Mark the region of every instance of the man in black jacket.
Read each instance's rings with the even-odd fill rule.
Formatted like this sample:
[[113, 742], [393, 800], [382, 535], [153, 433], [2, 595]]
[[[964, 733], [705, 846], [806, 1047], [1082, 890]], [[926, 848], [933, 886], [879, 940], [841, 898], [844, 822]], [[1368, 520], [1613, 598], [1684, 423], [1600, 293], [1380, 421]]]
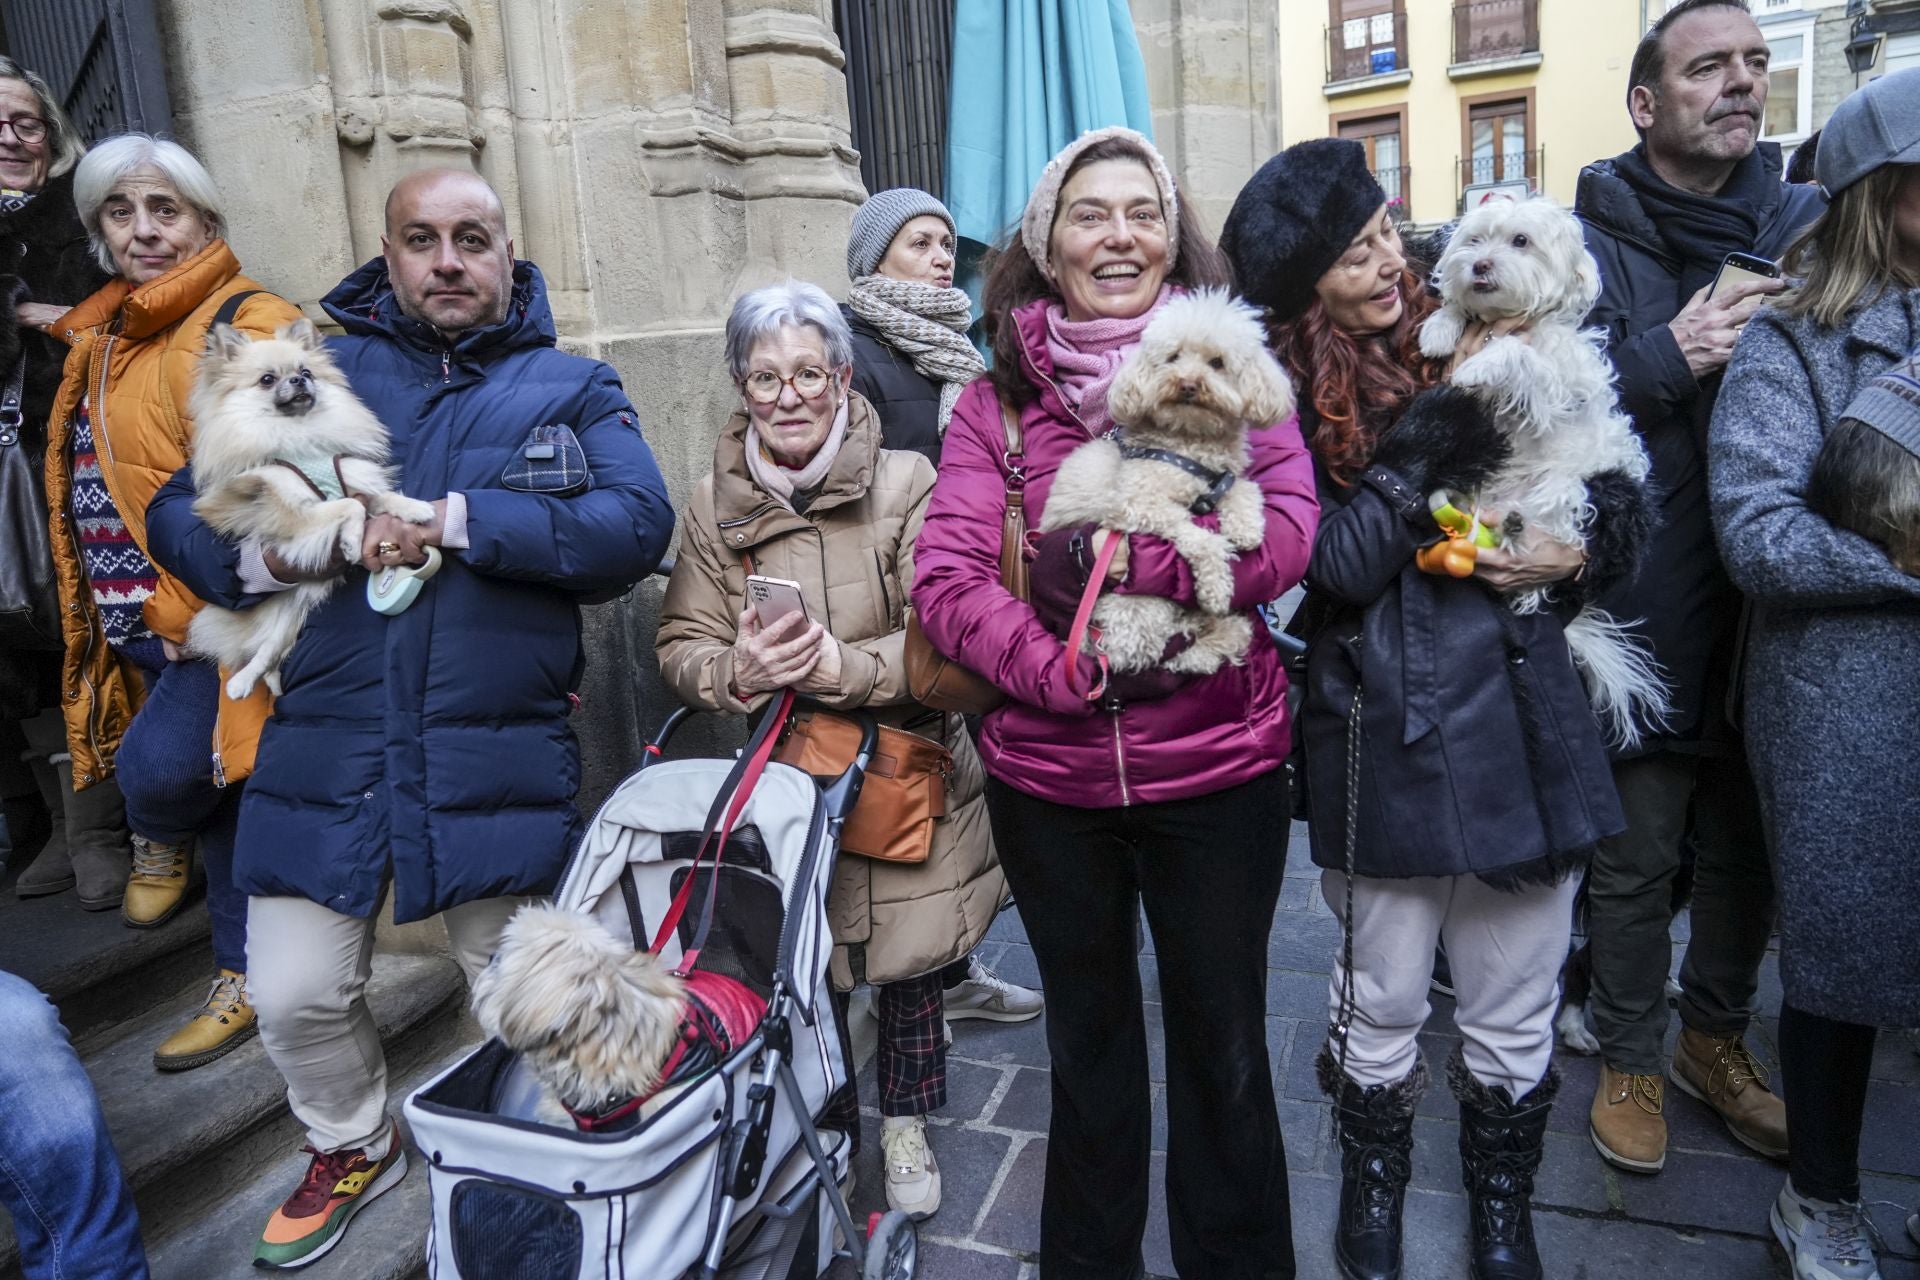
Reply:
[[1721, 376], [1741, 327], [1781, 284], [1764, 280], [1713, 290], [1722, 261], [1732, 251], [1776, 259], [1822, 208], [1816, 188], [1782, 186], [1779, 148], [1759, 142], [1768, 88], [1768, 47], [1744, 0], [1682, 0], [1647, 34], [1633, 58], [1627, 101], [1641, 144], [1582, 172], [1576, 202], [1604, 287], [1588, 323], [1605, 328], [1623, 402], [1652, 458], [1662, 522], [1637, 578], [1599, 602], [1618, 619], [1633, 620], [1672, 682], [1674, 715], [1635, 754], [1616, 759], [1615, 779], [1630, 828], [1600, 845], [1589, 876], [1594, 1023], [1605, 1062], [1590, 1114], [1592, 1141], [1618, 1167], [1649, 1174], [1663, 1166], [1666, 1146], [1663, 1066], [1672, 889], [1689, 836], [1697, 849], [1690, 944], [1681, 974], [1681, 1034], [1669, 1075], [1678, 1088], [1707, 1102], [1740, 1142], [1780, 1159], [1787, 1153], [1784, 1110], [1743, 1041], [1774, 914], [1774, 891], [1751, 781], [1731, 719], [1741, 604], [1718, 556], [1707, 507], [1706, 434]]

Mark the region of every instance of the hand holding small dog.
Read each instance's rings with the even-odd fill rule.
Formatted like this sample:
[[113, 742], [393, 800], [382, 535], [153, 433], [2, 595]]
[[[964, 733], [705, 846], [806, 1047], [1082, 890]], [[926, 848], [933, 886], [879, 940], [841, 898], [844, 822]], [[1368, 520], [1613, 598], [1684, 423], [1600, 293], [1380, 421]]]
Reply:
[[[1473, 575], [1500, 592], [1525, 591], [1545, 587], [1576, 575], [1586, 560], [1580, 549], [1541, 536], [1526, 549], [1499, 547], [1478, 549]], [[1490, 517], [1482, 518], [1497, 527], [1498, 522]]]
[[[809, 622], [803, 613], [791, 613], [763, 629], [751, 604], [741, 612], [733, 651], [734, 671], [732, 681], [734, 692], [742, 698], [802, 683], [822, 660], [826, 633], [822, 625]], [[833, 681], [837, 685], [839, 656], [836, 646], [831, 660]]]
[[[361, 564], [373, 573], [395, 564], [418, 565], [426, 560], [426, 546], [439, 546], [444, 528], [446, 501], [442, 499], [431, 504], [434, 509], [433, 519], [428, 524], [411, 524], [391, 514], [369, 514], [363, 534]], [[382, 552], [382, 544], [399, 547], [397, 552]]]
[[1450, 380], [1463, 362], [1481, 352], [1497, 337], [1516, 336], [1522, 341], [1529, 341], [1532, 316], [1514, 315], [1491, 321], [1475, 320], [1468, 323], [1450, 358], [1448, 370]]
[[1701, 288], [1669, 325], [1681, 352], [1694, 376], [1698, 378], [1723, 368], [1727, 364], [1740, 331], [1769, 296], [1784, 290], [1787, 282], [1775, 279], [1742, 281], [1731, 285], [1719, 295], [1709, 299], [1711, 285]]

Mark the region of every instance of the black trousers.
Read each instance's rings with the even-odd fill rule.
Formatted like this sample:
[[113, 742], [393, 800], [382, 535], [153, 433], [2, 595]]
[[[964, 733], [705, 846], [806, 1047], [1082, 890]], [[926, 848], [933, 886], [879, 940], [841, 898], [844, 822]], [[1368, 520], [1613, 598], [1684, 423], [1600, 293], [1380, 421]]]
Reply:
[[1830, 1202], [1856, 1201], [1860, 1199], [1859, 1149], [1877, 1028], [1821, 1017], [1783, 1002], [1779, 1030], [1782, 1083], [1790, 1139], [1789, 1172], [1793, 1186], [1802, 1196]]
[[1000, 862], [1017, 901], [1047, 994], [1046, 1027], [1052, 1065], [1052, 1107], [1041, 1221], [1041, 1273], [1049, 1280], [1122, 1280], [1142, 1273], [1141, 1242], [1147, 1221], [1151, 1129], [1148, 1055], [1135, 932], [1142, 907], [1154, 940], [1164, 1018], [1168, 1124], [1167, 1205], [1174, 1265], [1183, 1280], [1218, 1277], [1270, 1280], [1295, 1276], [1286, 1168], [1266, 1041], [1266, 950], [1283, 873], [1288, 824], [1286, 784], [1277, 772], [1218, 793], [1175, 802], [1094, 811], [1053, 804], [989, 779], [988, 800]]

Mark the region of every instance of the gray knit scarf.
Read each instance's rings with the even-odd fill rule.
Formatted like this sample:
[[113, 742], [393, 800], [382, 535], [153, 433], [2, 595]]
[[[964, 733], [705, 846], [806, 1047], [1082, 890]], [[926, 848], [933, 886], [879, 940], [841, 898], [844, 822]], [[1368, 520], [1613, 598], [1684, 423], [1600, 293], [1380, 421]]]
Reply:
[[854, 280], [847, 302], [853, 313], [878, 329], [889, 345], [907, 357], [918, 374], [942, 384], [937, 429], [944, 436], [959, 392], [972, 380], [986, 372], [984, 361], [965, 335], [971, 320], [971, 300], [963, 290], [900, 280], [875, 274]]

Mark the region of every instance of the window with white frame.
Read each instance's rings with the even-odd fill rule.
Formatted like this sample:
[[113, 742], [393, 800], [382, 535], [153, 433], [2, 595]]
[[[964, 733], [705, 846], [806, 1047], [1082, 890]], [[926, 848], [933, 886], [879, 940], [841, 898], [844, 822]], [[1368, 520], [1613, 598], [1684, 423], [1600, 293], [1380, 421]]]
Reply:
[[1920, 66], [1920, 32], [1907, 32], [1896, 34], [1890, 34], [1885, 37], [1880, 64], [1876, 70], [1878, 74], [1890, 74], [1894, 72]]
[[1804, 138], [1811, 131], [1813, 25], [1808, 23], [1784, 27], [1770, 27], [1762, 29], [1770, 49], [1769, 86], [1762, 132], [1764, 138], [1776, 141], [1794, 141]]

